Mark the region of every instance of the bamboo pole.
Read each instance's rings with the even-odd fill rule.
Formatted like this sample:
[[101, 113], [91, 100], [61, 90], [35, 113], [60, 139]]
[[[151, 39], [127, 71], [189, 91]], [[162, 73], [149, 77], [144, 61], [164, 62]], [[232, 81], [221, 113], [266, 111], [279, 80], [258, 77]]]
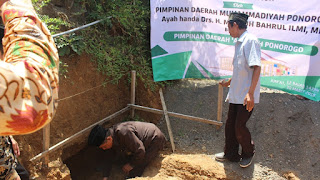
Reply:
[[[131, 71], [131, 104], [135, 104], [135, 92], [136, 76], [136, 71], [132, 70], [134, 71]], [[133, 119], [135, 114], [133, 107], [131, 110], [131, 114], [130, 112], [131, 119]]]
[[[98, 20], [82, 26], [72, 29], [67, 31], [52, 35], [53, 38], [63, 35], [68, 34], [74, 32], [78, 30], [84, 29], [85, 28], [96, 24], [101, 22], [105, 20], [105, 19], [100, 19], [102, 20]], [[109, 19], [113, 17], [111, 16], [110, 16], [106, 18], [107, 19]]]
[[[217, 115], [217, 121], [220, 122], [222, 121], [222, 117], [223, 101], [223, 86], [220, 84], [219, 83], [218, 90], [218, 100]], [[222, 126], [218, 126], [217, 129], [218, 129]]]
[[[43, 151], [45, 151], [49, 149], [50, 145], [50, 123], [48, 123], [43, 129]], [[48, 165], [49, 161], [49, 155], [47, 155], [46, 157], [45, 155], [44, 161], [45, 165]]]
[[[167, 112], [169, 116], [171, 116], [184, 119], [196, 121], [206, 123], [215, 125], [220, 126], [224, 125], [223, 124], [222, 122], [214, 121], [216, 120], [211, 120], [203, 118], [196, 117], [182, 114], [177, 113], [173, 112]], [[129, 104], [127, 105], [130, 106], [130, 107], [138, 110], [141, 110], [158, 114], [163, 114], [163, 110], [141, 106], [137, 105]]]
[[46, 150], [41, 153], [30, 159], [30, 161], [35, 161], [45, 156], [49, 153], [54, 151], [58, 149], [64, 145], [68, 143], [69, 143], [75, 139], [79, 137], [90, 130], [94, 127], [99, 124], [102, 124], [129, 110], [130, 108], [127, 106], [119, 111], [95, 123], [84, 129], [64, 140], [51, 147], [47, 150]]
[[175, 147], [173, 135], [170, 122], [168, 115], [167, 109], [164, 99], [163, 93], [161, 87], [159, 91], [159, 92], [162, 105], [163, 111], [167, 126], [168, 131], [171, 144], [172, 148], [173, 153], [175, 151]]

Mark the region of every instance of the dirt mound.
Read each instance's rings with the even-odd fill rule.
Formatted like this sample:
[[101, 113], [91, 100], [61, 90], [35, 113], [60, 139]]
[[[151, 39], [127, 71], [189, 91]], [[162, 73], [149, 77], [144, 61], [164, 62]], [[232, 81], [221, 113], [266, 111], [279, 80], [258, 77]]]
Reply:
[[152, 163], [145, 171], [142, 178], [133, 178], [136, 180], [143, 180], [145, 179], [156, 180], [171, 179], [184, 180], [203, 179], [201, 180], [210, 179], [215, 180], [213, 179], [223, 180], [227, 179], [225, 171], [223, 167], [208, 156], [203, 154], [199, 154], [193, 155], [189, 154], [169, 154], [161, 156], [161, 161], [157, 160]]
[[[161, 180], [165, 179], [182, 180], [192, 180], [197, 179], [201, 180], [210, 179], [215, 180], [240, 179], [235, 173], [230, 173], [225, 171], [223, 164], [216, 162], [212, 157], [202, 153], [196, 154], [184, 154], [179, 149], [174, 153], [172, 153], [169, 142], [166, 147], [164, 151], [161, 151], [159, 157], [153, 160], [148, 166], [145, 170], [142, 177], [132, 178], [135, 180]], [[93, 180], [102, 178], [102, 172], [99, 171], [95, 165], [98, 164], [99, 158], [99, 153], [103, 153], [103, 151], [96, 150], [95, 148], [86, 148], [78, 154], [66, 161], [67, 164], [71, 172], [71, 176], [73, 180]], [[112, 180], [122, 180], [127, 179], [121, 169], [123, 164], [114, 164], [109, 179]]]
[[289, 180], [299, 180], [301, 179], [297, 177], [294, 173], [290, 172], [286, 172], [285, 174], [284, 172], [284, 177]]
[[[260, 103], [256, 105], [252, 116], [247, 124], [256, 146], [256, 153], [253, 164], [249, 167], [244, 169], [239, 167], [238, 163], [224, 163], [224, 168], [227, 173], [235, 173], [241, 177], [240, 179], [289, 179], [293, 177], [298, 178], [315, 180], [320, 178], [320, 133], [319, 129], [320, 119], [320, 103], [309, 100], [300, 100], [296, 96], [279, 91], [262, 88]], [[167, 88], [165, 92], [165, 97], [168, 111], [210, 119], [216, 119], [217, 110], [218, 88], [217, 82], [212, 80], [191, 80], [185, 79], [178, 82], [172, 86]], [[176, 147], [186, 153], [203, 153], [211, 156], [222, 151], [224, 146], [224, 126], [219, 129], [212, 125], [181, 119], [170, 117], [171, 124], [175, 141]], [[227, 119], [228, 103], [223, 103], [223, 123]], [[159, 127], [167, 134], [166, 125], [164, 121], [160, 121]], [[224, 87], [224, 98], [226, 97], [228, 89]]]

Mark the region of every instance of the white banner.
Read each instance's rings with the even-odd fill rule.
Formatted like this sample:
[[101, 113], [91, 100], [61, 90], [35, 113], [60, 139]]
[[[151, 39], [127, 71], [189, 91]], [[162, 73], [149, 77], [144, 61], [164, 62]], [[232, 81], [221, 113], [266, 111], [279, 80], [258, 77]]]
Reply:
[[199, 1], [193, 0], [151, 0], [151, 45], [153, 72], [155, 81], [160, 81], [187, 78], [213, 78], [218, 79], [227, 77], [232, 75], [232, 61], [234, 53], [234, 45], [235, 39], [230, 36], [227, 29], [227, 23], [228, 15], [232, 12], [242, 12], [249, 15], [247, 30], [251, 33], [256, 35], [260, 41], [262, 52], [262, 58], [261, 85], [301, 95], [317, 101], [320, 101], [320, 84], [319, 80], [320, 76], [320, 56], [319, 52], [320, 18], [320, 7], [317, 0], [300, 1], [296, 0], [289, 1], [279, 0], [243, 0], [242, 2], [203, 0]]

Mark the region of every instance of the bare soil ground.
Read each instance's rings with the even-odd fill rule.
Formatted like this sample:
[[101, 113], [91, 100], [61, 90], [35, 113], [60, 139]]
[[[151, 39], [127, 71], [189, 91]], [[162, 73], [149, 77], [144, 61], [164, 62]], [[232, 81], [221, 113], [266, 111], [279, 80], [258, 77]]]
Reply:
[[[106, 83], [104, 86], [100, 86], [105, 83], [105, 77], [98, 73], [94, 64], [87, 56], [75, 56], [64, 61], [69, 64], [67, 78], [60, 76], [59, 95], [59, 103], [57, 112], [50, 126], [50, 146], [52, 146], [76, 133], [94, 123], [104, 118], [125, 107], [129, 101], [130, 95], [130, 90], [125, 80], [117, 84]], [[40, 160], [32, 163], [28, 160], [43, 151], [42, 140], [42, 129], [32, 134], [14, 137], [20, 145], [21, 153], [20, 160], [23, 164], [30, 172], [35, 179], [61, 179], [70, 177], [70, 173], [66, 165], [62, 163], [62, 159], [74, 155], [86, 146], [86, 135], [76, 140], [64, 147], [50, 154], [50, 163], [48, 169]]]
[[[248, 125], [256, 145], [256, 155], [253, 163], [250, 167], [243, 169], [236, 163], [232, 163], [228, 162], [224, 163], [216, 162], [213, 155], [223, 150], [224, 142], [224, 126], [219, 129], [212, 125], [181, 119], [174, 118], [170, 117], [174, 140], [177, 149], [173, 154], [169, 140], [166, 124], [162, 117], [158, 124], [157, 124], [167, 136], [168, 142], [165, 150], [161, 152], [160, 157], [154, 160], [145, 171], [142, 177], [134, 179], [145, 180], [154, 180], [171, 179], [175, 180], [196, 179], [252, 179], [257, 180], [262, 179], [275, 180], [288, 179], [293, 180], [302, 179], [315, 180], [320, 178], [320, 152], [319, 111], [320, 107], [319, 102], [307, 100], [298, 100], [296, 96], [274, 90], [262, 89], [261, 99], [261, 103], [257, 105], [251, 118]], [[217, 100], [217, 93], [218, 87], [216, 81], [206, 80], [182, 80], [176, 82], [176, 84], [165, 89], [165, 98], [168, 111], [216, 120]], [[98, 154], [92, 152], [95, 151], [87, 147], [78, 154], [67, 161], [73, 179], [99, 179], [103, 175], [94, 168]], [[113, 170], [110, 179], [120, 180], [125, 178], [121, 171], [121, 165], [116, 165]], [[224, 102], [223, 116], [225, 122], [228, 108], [228, 104]], [[87, 164], [81, 166], [81, 162], [87, 162]], [[224, 94], [228, 93], [226, 87]], [[145, 117], [148, 121], [148, 113]], [[159, 94], [155, 93], [155, 98]]]
[[[240, 168], [237, 163], [218, 163], [213, 158], [213, 154], [223, 151], [224, 141], [224, 125], [220, 130], [212, 125], [170, 117], [176, 149], [176, 153], [172, 153], [169, 141], [167, 147], [162, 153], [160, 157], [151, 164], [140, 179], [307, 179], [313, 180], [320, 179], [320, 133], [319, 129], [320, 119], [320, 103], [308, 100], [298, 100], [296, 96], [284, 93], [265, 90], [261, 93], [261, 103], [257, 105], [248, 124], [256, 145], [256, 154], [253, 165], [245, 169]], [[71, 97], [60, 102], [56, 116], [52, 123], [51, 130], [51, 146], [69, 137], [79, 131], [126, 106], [130, 100], [130, 86], [126, 80], [115, 85], [108, 84], [104, 87], [95, 88], [87, 92], [87, 90], [100, 85], [104, 82], [104, 78], [97, 73], [91, 61], [85, 56], [80, 57], [76, 56], [69, 60], [68, 79], [61, 77], [60, 92], [60, 99]], [[101, 175], [95, 168], [95, 154], [86, 145], [87, 135], [51, 154], [48, 168], [40, 161], [31, 164], [28, 160], [42, 151], [42, 130], [32, 134], [15, 137], [20, 144], [21, 154], [20, 160], [31, 173], [33, 179], [100, 179]], [[216, 120], [217, 108], [217, 95], [218, 87], [215, 81], [203, 80], [181, 80], [164, 90], [164, 94], [168, 111], [180, 113]], [[138, 81], [136, 104], [154, 108], [162, 109], [158, 92], [152, 92], [144, 87], [142, 83]], [[137, 115], [142, 119], [156, 123], [166, 135], [169, 140], [167, 129], [165, 122], [159, 115], [136, 111]], [[111, 179], [124, 179], [119, 166], [115, 167]], [[223, 120], [225, 121], [229, 104], [224, 103], [223, 112]], [[115, 120], [108, 125], [121, 121], [126, 115]], [[73, 96], [81, 92], [85, 92], [80, 95]]]
[[[249, 167], [244, 169], [239, 167], [238, 163], [218, 163], [222, 168], [223, 172], [220, 168], [213, 169], [214, 174], [226, 173], [226, 177], [220, 179], [320, 179], [320, 134], [319, 127], [320, 121], [319, 116], [320, 103], [308, 100], [299, 100], [293, 95], [274, 90], [263, 88], [261, 95], [260, 103], [256, 106], [252, 116], [248, 123], [249, 128], [256, 146], [256, 153], [253, 164]], [[181, 80], [176, 84], [166, 89], [165, 95], [168, 111], [175, 112], [216, 120], [217, 107], [216, 109], [218, 87], [216, 81], [206, 80]], [[205, 154], [202, 159], [203, 164], [217, 164], [212, 158], [214, 154], [223, 151], [224, 141], [224, 126], [217, 130], [215, 126], [183, 119], [170, 118], [176, 145], [179, 150], [182, 150], [182, 154], [194, 154], [192, 159], [201, 159], [198, 154]], [[227, 118], [228, 103], [224, 103], [223, 110], [223, 121]], [[166, 132], [166, 125], [162, 119], [159, 126]], [[224, 98], [227, 93], [227, 88], [224, 88]], [[210, 172], [206, 178], [211, 179]], [[180, 171], [179, 166], [175, 170]], [[192, 179], [198, 179], [195, 175]], [[188, 164], [192, 164], [191, 160]]]
[[[174, 140], [177, 150], [172, 154], [169, 141], [166, 149], [161, 153], [160, 157], [154, 160], [146, 170], [143, 176], [135, 179], [149, 179], [156, 180], [169, 179], [173, 180], [200, 179], [250, 179], [261, 180], [296, 179], [315, 180], [320, 179], [320, 103], [308, 100], [298, 100], [296, 96], [280, 92], [265, 89], [261, 96], [261, 103], [257, 105], [248, 124], [256, 147], [256, 154], [253, 165], [243, 170], [237, 163], [218, 163], [213, 158], [213, 154], [223, 151], [224, 141], [224, 125], [220, 130], [212, 125], [170, 117]], [[59, 97], [60, 99], [57, 113], [51, 125], [51, 146], [67, 138], [81, 130], [126, 106], [130, 100], [130, 86], [126, 77], [118, 84], [107, 84], [101, 86], [105, 81], [105, 77], [98, 73], [94, 65], [87, 56], [74, 56], [64, 60], [69, 65], [67, 74], [68, 78], [60, 77]], [[87, 134], [55, 152], [50, 154], [50, 162], [48, 166], [39, 161], [32, 163], [28, 160], [42, 151], [42, 130], [32, 134], [14, 137], [20, 143], [21, 155], [19, 159], [30, 172], [32, 179], [76, 179], [90, 180], [101, 179], [101, 174], [95, 168], [97, 153], [86, 145]], [[217, 108], [217, 98], [218, 87], [215, 81], [205, 80], [181, 80], [164, 90], [168, 111], [216, 120]], [[77, 12], [77, 7], [72, 6], [73, 0], [62, 1], [54, 0], [54, 4], [47, 7], [41, 13], [53, 16], [65, 15], [69, 21], [82, 25], [81, 19], [72, 19], [72, 12]], [[136, 104], [154, 108], [162, 109], [158, 92], [153, 92], [145, 88], [143, 84], [138, 81]], [[137, 112], [140, 118], [157, 124], [169, 138], [165, 122], [159, 115], [143, 112]], [[121, 172], [120, 166], [115, 166], [110, 179], [120, 180], [125, 178]], [[224, 103], [223, 114], [223, 121], [227, 118], [228, 103]], [[110, 125], [123, 119], [129, 114], [126, 114], [109, 123]], [[224, 96], [228, 92], [225, 88]]]
[[[68, 64], [68, 72], [65, 74], [67, 78], [60, 76], [59, 97], [59, 102], [58, 109], [54, 118], [50, 125], [50, 146], [53, 146], [80, 131], [127, 106], [130, 101], [130, 84], [128, 80], [129, 77], [125, 77], [117, 84], [113, 84], [104, 76], [98, 72], [94, 64], [87, 55], [79, 56], [75, 56], [62, 60]], [[30, 162], [29, 160], [43, 151], [43, 136], [42, 129], [29, 135], [15, 136], [15, 138], [19, 144], [21, 152], [19, 160], [26, 168], [30, 173], [32, 179], [71, 179], [70, 170], [68, 166], [63, 161], [80, 152], [87, 146], [87, 137], [89, 132], [50, 154], [50, 162], [48, 166], [43, 163], [42, 158], [40, 161]], [[144, 87], [144, 85], [138, 79], [137, 88], [136, 103], [146, 106], [159, 108], [160, 102], [158, 97], [154, 97], [152, 92]], [[155, 123], [160, 119], [159, 115], [139, 113], [140, 118], [147, 119]], [[126, 113], [108, 122], [112, 124], [119, 122], [127, 117], [130, 113]], [[86, 158], [82, 157], [78, 163], [82, 164], [86, 164]], [[80, 175], [80, 169], [77, 169]], [[93, 164], [87, 164], [90, 166]]]

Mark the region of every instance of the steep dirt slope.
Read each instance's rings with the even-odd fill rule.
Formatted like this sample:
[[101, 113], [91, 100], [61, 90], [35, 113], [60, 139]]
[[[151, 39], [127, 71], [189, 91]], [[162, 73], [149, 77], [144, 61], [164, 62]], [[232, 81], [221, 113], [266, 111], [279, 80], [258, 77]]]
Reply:
[[[117, 84], [111, 84], [106, 78], [97, 71], [94, 64], [89, 57], [85, 56], [74, 56], [64, 61], [69, 65], [66, 77], [60, 76], [59, 99], [59, 103], [57, 112], [51, 124], [51, 129], [50, 146], [52, 146], [96, 122], [118, 111], [127, 106], [130, 101], [130, 85], [128, 80], [129, 76], [126, 77]], [[49, 169], [44, 166], [40, 161], [33, 163], [29, 162], [30, 159], [43, 151], [42, 138], [42, 130], [29, 135], [17, 136], [15, 138], [20, 145], [21, 153], [20, 161], [25, 165], [32, 175], [41, 179], [50, 174], [51, 178], [55, 176], [68, 178], [70, 174], [68, 168], [61, 162], [65, 159], [77, 153], [86, 146], [86, 139], [88, 134], [85, 134], [71, 143], [50, 154], [50, 160], [54, 162], [49, 165]], [[146, 89], [142, 83], [138, 81], [136, 102], [142, 105], [160, 107], [158, 102], [152, 95], [152, 91]], [[154, 122], [159, 120], [159, 116], [137, 112], [139, 117], [149, 119]], [[126, 113], [121, 116], [111, 121], [111, 123], [118, 122], [126, 118], [130, 114]]]

